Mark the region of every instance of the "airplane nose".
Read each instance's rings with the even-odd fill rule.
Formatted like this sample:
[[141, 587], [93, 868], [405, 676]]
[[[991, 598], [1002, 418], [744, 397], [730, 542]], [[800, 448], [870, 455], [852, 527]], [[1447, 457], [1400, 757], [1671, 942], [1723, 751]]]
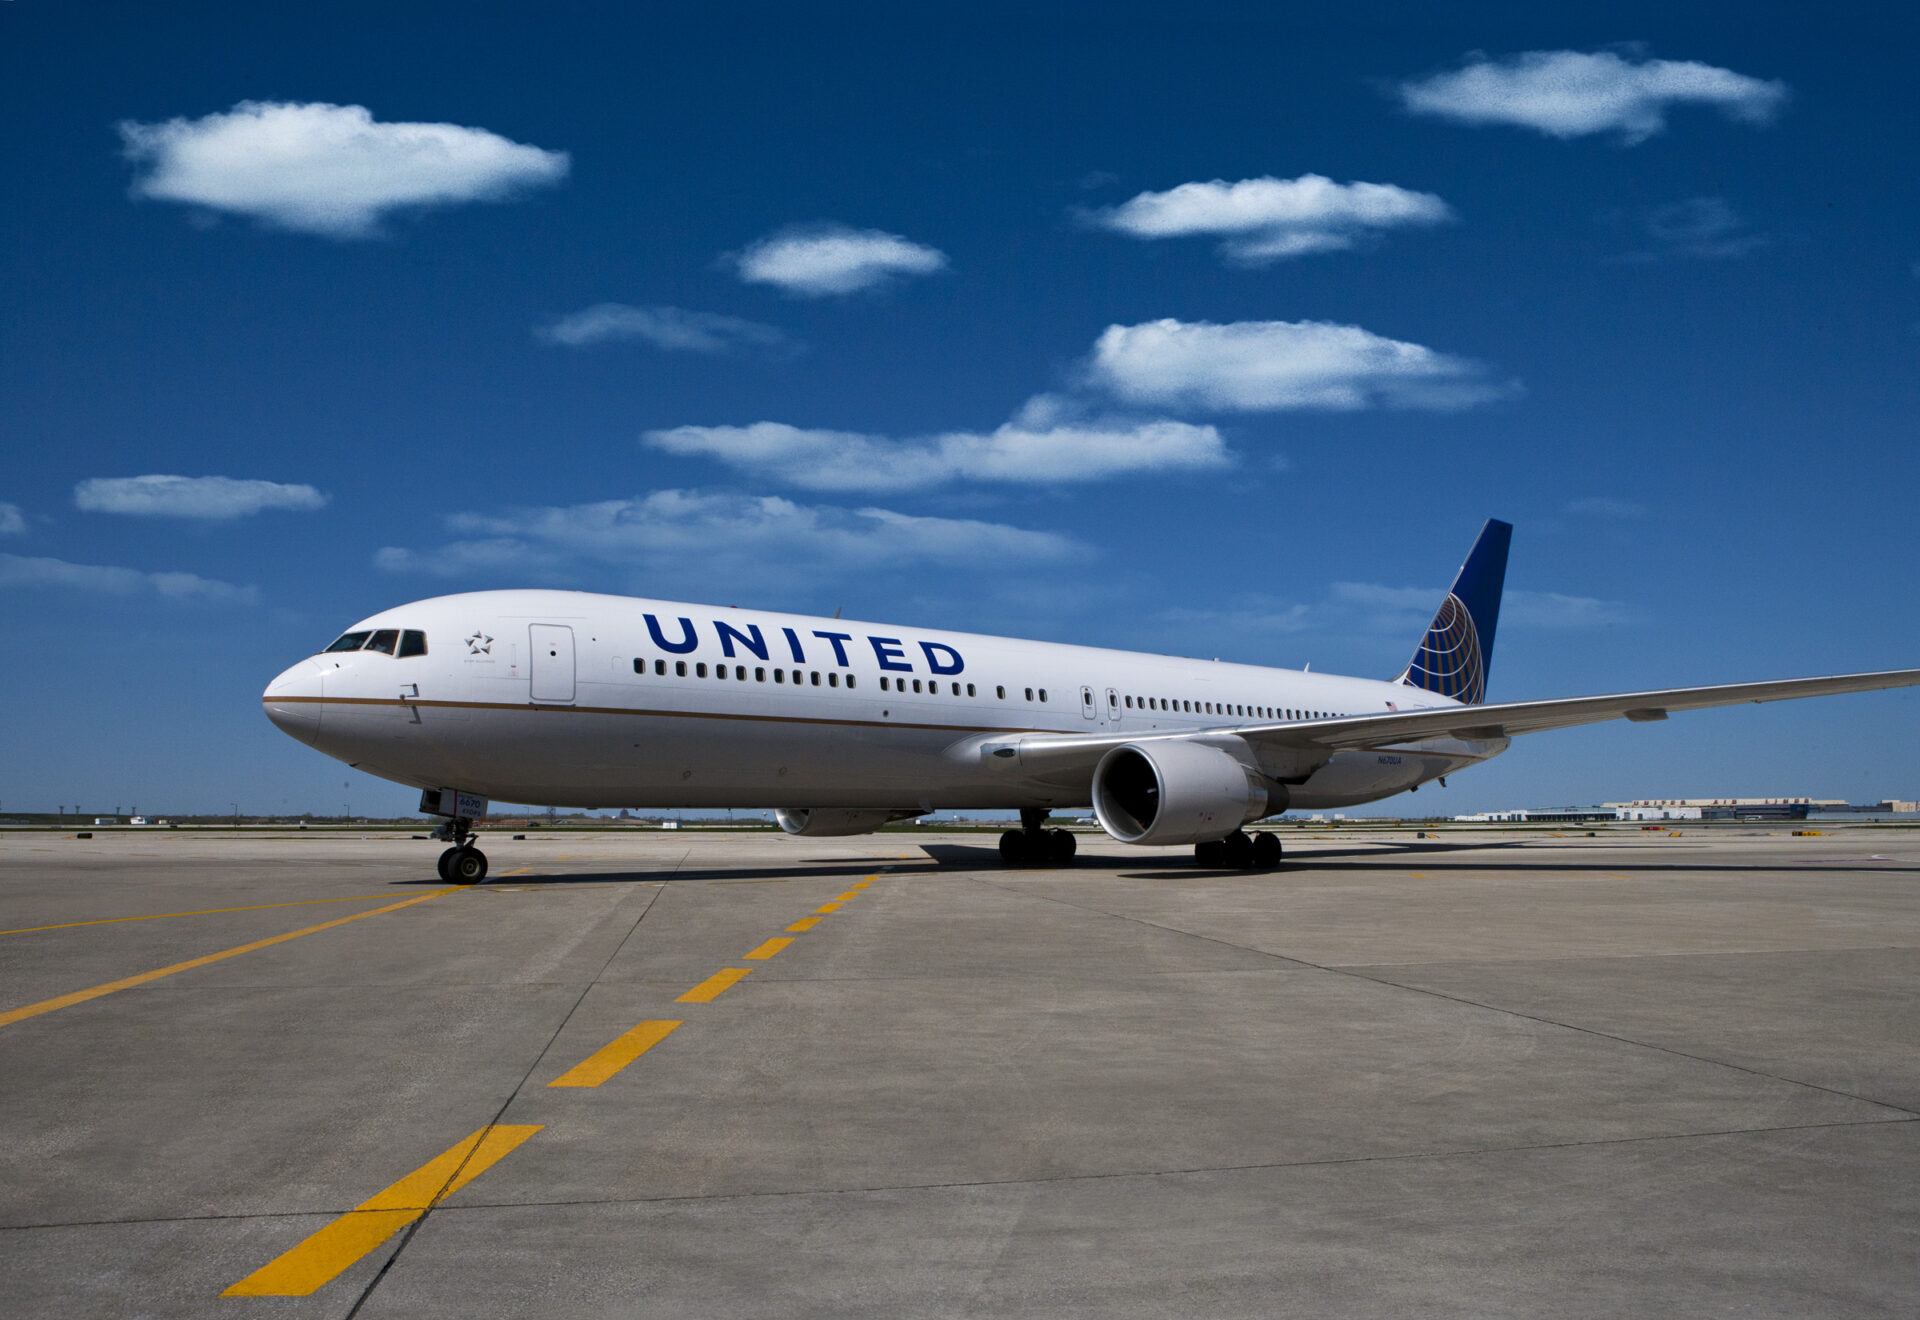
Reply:
[[265, 689], [262, 699], [266, 716], [282, 731], [302, 742], [312, 744], [319, 733], [323, 709], [324, 668], [312, 660], [303, 660], [276, 677]]

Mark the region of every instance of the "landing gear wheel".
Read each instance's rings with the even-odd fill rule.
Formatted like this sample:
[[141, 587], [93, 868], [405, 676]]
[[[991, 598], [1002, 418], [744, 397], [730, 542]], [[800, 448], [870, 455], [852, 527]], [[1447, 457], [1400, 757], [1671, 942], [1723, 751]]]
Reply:
[[1020, 866], [1025, 864], [1027, 859], [1027, 836], [1023, 830], [1008, 830], [1003, 833], [999, 842], [999, 850], [1003, 863], [1008, 866]]
[[1230, 868], [1244, 870], [1253, 868], [1254, 863], [1254, 846], [1252, 840], [1244, 831], [1237, 830], [1221, 841], [1224, 864]]
[[450, 847], [441, 853], [437, 862], [437, 871], [440, 879], [446, 882], [453, 883], [450, 868], [453, 858], [461, 850], [457, 847]]
[[1074, 835], [1063, 829], [1050, 829], [1045, 832], [1046, 838], [1048, 860], [1057, 866], [1070, 864], [1077, 851], [1077, 841]]
[[1223, 869], [1226, 865], [1224, 840], [1209, 840], [1196, 843], [1194, 847], [1194, 859], [1197, 866], [1208, 869]]
[[1252, 863], [1255, 868], [1266, 870], [1276, 869], [1281, 865], [1282, 845], [1280, 838], [1274, 833], [1262, 831], [1252, 835]]
[[450, 882], [459, 885], [477, 884], [485, 878], [488, 870], [488, 863], [484, 854], [474, 847], [467, 846], [453, 850], [446, 864], [446, 876]]

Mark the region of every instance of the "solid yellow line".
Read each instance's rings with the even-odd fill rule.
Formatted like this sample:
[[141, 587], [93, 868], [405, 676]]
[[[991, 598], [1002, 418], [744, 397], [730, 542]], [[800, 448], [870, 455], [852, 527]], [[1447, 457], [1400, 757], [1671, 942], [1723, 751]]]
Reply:
[[1419, 879], [1423, 880], [1428, 878], [1426, 874], [1415, 872], [1410, 872], [1408, 877], [1415, 879]]
[[813, 911], [817, 914], [826, 914], [834, 912], [844, 904], [841, 900], [836, 900], [822, 905]]
[[775, 937], [767, 940], [744, 956], [746, 960], [764, 960], [772, 957], [793, 942], [791, 938]]
[[416, 898], [251, 943], [22, 1007], [0, 1014], [1, 1027], [132, 987], [372, 916], [394, 911], [439, 897], [451, 891], [441, 890]]
[[680, 1021], [655, 1020], [642, 1022], [548, 1084], [549, 1087], [596, 1087], [619, 1072], [681, 1025]]
[[439, 1202], [456, 1192], [539, 1131], [545, 1125], [502, 1125], [483, 1128], [345, 1214], [253, 1273], [226, 1289], [221, 1296], [306, 1296], [325, 1285]]
[[91, 920], [38, 927], [0, 931], [0, 935], [8, 935], [113, 923], [153, 920], [185, 916], [208, 915], [296, 906], [355, 901], [369, 901], [390, 896], [384, 894], [313, 900], [303, 900], [269, 904]]
[[727, 989], [748, 975], [752, 969], [727, 968], [715, 974], [677, 998], [676, 1002], [697, 1003], [711, 1002]]
[[807, 917], [796, 921], [785, 929], [790, 932], [803, 932], [808, 930], [818, 923], [819, 917]]

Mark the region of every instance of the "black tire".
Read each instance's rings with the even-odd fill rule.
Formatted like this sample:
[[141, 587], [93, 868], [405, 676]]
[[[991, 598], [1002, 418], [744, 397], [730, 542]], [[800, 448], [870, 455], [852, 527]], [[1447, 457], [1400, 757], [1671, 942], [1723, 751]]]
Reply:
[[1257, 869], [1271, 870], [1279, 867], [1283, 852], [1281, 840], [1276, 834], [1262, 830], [1252, 836], [1253, 864]]
[[1047, 830], [1047, 850], [1050, 861], [1056, 865], [1067, 865], [1071, 863], [1077, 851], [1077, 841], [1074, 835], [1063, 829]]
[[1026, 834], [1023, 830], [1008, 830], [1001, 835], [999, 849], [1003, 863], [1008, 866], [1021, 866], [1027, 862]]
[[441, 853], [437, 862], [437, 872], [440, 879], [444, 882], [453, 883], [450, 869], [453, 857], [460, 849], [451, 847]]
[[1196, 843], [1194, 847], [1194, 858], [1197, 866], [1208, 869], [1223, 869], [1226, 865], [1222, 840], [1212, 840]]
[[1251, 869], [1254, 864], [1254, 846], [1250, 837], [1243, 831], [1237, 830], [1221, 842], [1224, 864], [1233, 869]]
[[485, 855], [476, 848], [467, 847], [454, 850], [456, 854], [448, 865], [448, 877], [451, 883], [459, 885], [470, 885], [480, 883], [487, 875], [488, 865]]

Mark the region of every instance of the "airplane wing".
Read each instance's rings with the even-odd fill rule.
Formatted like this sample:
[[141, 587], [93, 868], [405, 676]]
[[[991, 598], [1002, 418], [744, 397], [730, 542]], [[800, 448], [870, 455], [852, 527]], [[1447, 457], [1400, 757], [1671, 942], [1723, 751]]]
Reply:
[[1215, 741], [1236, 737], [1255, 745], [1323, 752], [1351, 749], [1388, 749], [1431, 738], [1483, 741], [1622, 718], [1638, 722], [1665, 720], [1671, 712], [1920, 685], [1920, 668], [1869, 673], [1680, 688], [1538, 701], [1467, 705], [1284, 723], [1225, 724], [1209, 729], [1167, 733], [1080, 735], [1029, 734], [986, 738], [979, 743], [982, 756], [1012, 759], [1028, 772], [1057, 773], [1093, 766], [1108, 749], [1122, 744], [1177, 740]]

